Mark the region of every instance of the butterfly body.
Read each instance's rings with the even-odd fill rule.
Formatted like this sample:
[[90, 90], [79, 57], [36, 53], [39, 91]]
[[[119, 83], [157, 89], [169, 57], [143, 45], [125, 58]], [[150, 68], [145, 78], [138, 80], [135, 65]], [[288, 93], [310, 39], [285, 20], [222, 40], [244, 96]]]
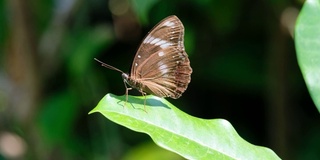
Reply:
[[[186, 89], [191, 80], [191, 76], [192, 70], [189, 59], [184, 47], [184, 28], [182, 22], [175, 16], [169, 16], [157, 24], [147, 35], [142, 42], [137, 52], [133, 61], [130, 74], [127, 74], [120, 70], [114, 67], [104, 63], [96, 59], [98, 61], [104, 66], [110, 69], [116, 70], [122, 73], [122, 77], [125, 83], [141, 92], [144, 96], [146, 93], [155, 95], [159, 97], [170, 97], [175, 99], [179, 98]], [[127, 87], [126, 94], [128, 94], [128, 90], [132, 88]]]
[[143, 92], [142, 85], [142, 83], [141, 83], [137, 80], [131, 78], [129, 74], [123, 73], [122, 72], [122, 77], [124, 81], [125, 84], [127, 84], [132, 87], [140, 91], [141, 92]]

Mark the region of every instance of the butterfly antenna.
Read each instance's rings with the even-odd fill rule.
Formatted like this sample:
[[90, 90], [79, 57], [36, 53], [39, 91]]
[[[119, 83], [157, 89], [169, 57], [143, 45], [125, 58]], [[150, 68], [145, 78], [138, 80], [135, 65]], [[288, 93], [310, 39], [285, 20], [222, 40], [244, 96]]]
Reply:
[[100, 63], [102, 64], [100, 65], [109, 69], [114, 70], [119, 72], [124, 73], [123, 71], [119, 69], [105, 63], [95, 58], [93, 59]]

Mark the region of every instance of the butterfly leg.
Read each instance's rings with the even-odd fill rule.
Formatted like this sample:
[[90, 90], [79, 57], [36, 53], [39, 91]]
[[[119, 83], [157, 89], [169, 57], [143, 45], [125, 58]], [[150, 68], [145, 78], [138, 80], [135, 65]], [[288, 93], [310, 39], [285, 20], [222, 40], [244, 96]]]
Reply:
[[144, 95], [144, 111], [147, 112], [146, 109], [146, 93], [141, 90], [138, 91], [142, 94], [143, 97]]
[[124, 84], [126, 89], [126, 94], [125, 92], [126, 96], [126, 100], [124, 105], [126, 105], [126, 104], [128, 100], [128, 91], [132, 89], [133, 88], [128, 88], [125, 81], [124, 80]]

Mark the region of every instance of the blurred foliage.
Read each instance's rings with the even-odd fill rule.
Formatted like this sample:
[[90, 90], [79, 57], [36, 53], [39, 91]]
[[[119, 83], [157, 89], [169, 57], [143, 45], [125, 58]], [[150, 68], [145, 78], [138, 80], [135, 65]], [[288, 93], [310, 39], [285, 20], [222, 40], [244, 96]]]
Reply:
[[[151, 141], [147, 135], [136, 133], [108, 121], [98, 114], [87, 115], [97, 104], [100, 99], [107, 93], [122, 95], [126, 92], [120, 74], [103, 68], [92, 59], [95, 57], [124, 71], [129, 71], [132, 59], [141, 40], [151, 28], [163, 18], [173, 14], [178, 16], [185, 26], [185, 47], [190, 59], [193, 70], [192, 79], [187, 91], [177, 100], [167, 99], [182, 110], [194, 116], [202, 118], [223, 118], [231, 122], [241, 137], [254, 144], [268, 147], [275, 151], [282, 159], [297, 159], [301, 157], [309, 159], [319, 159], [319, 139], [315, 138], [319, 133], [319, 114], [310, 97], [297, 63], [292, 33], [297, 15], [302, 5], [302, 1], [244, 1], [228, 0], [224, 1], [212, 0], [185, 1], [153, 0], [148, 1], [136, 0], [97, 0], [89, 1], [67, 0], [63, 1], [45, 0], [2, 0], [0, 4], [0, 106], [0, 159], [20, 158], [25, 159], [121, 159], [145, 155], [134, 151], [139, 148], [148, 155], [161, 152], [155, 148], [141, 145]], [[8, 134], [14, 137], [21, 137], [23, 141], [6, 141]], [[20, 146], [21, 150], [9, 148], [8, 143]], [[136, 91], [131, 91], [130, 95], [141, 95]]]

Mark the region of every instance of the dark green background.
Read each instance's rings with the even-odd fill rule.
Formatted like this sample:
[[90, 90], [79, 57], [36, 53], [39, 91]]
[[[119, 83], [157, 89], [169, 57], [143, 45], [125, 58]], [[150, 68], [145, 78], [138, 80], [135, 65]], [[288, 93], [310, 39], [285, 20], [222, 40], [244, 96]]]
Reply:
[[[98, 114], [87, 115], [107, 92], [119, 95], [126, 93], [120, 73], [103, 68], [92, 59], [95, 57], [124, 71], [129, 71], [136, 50], [142, 39], [153, 26], [168, 15], [177, 15], [185, 26], [185, 47], [190, 59], [193, 70], [191, 83], [182, 97], [177, 100], [166, 98], [172, 103], [190, 115], [207, 119], [222, 118], [230, 121], [241, 136], [251, 143], [272, 148], [282, 159], [316, 159], [320, 157], [319, 114], [310, 98], [297, 63], [293, 38], [290, 30], [302, 5], [302, 1], [276, 1], [200, 0], [196, 1], [142, 0], [112, 0], [74, 1], [32, 0], [27, 1], [11, 0], [0, 1], [0, 81], [0, 135], [7, 133], [20, 137], [25, 146], [24, 159], [119, 159], [137, 156], [141, 158], [151, 153], [157, 154], [154, 147], [150, 147], [150, 138], [146, 135], [134, 132], [111, 122]], [[0, 160], [9, 158], [0, 148]], [[130, 95], [140, 95], [137, 91], [131, 91]]]

